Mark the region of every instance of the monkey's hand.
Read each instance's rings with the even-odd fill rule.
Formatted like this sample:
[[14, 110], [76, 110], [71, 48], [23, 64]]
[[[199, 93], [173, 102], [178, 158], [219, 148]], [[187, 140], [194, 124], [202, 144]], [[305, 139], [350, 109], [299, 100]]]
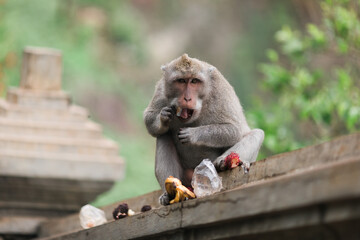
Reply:
[[197, 140], [196, 135], [196, 128], [181, 128], [178, 134], [179, 141], [183, 144], [196, 144]]
[[170, 203], [170, 198], [167, 192], [164, 192], [159, 198], [159, 203], [164, 206], [169, 205]]
[[162, 125], [168, 126], [168, 125], [171, 121], [173, 118], [175, 114], [175, 108], [173, 107], [165, 107], [161, 109], [160, 114], [160, 120]]
[[219, 171], [224, 171], [226, 170], [225, 157], [223, 156], [221, 156], [217, 158], [213, 163], [213, 164], [217, 170], [217, 171], [221, 172]]

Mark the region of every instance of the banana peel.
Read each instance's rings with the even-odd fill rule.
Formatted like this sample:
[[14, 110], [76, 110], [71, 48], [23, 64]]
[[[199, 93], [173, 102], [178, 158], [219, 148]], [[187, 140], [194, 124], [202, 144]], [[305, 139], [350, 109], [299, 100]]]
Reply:
[[195, 194], [183, 185], [182, 186], [182, 182], [178, 179], [172, 176], [169, 176], [165, 181], [165, 188], [171, 200], [170, 203], [171, 204], [183, 201], [187, 199], [192, 199], [196, 198]]

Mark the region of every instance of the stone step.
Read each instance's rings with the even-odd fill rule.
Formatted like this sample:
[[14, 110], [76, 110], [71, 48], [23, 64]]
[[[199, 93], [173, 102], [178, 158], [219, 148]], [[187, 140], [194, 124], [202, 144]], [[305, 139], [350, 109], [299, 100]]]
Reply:
[[0, 176], [17, 176], [39, 178], [59, 178], [79, 180], [106, 181], [115, 181], [123, 178], [125, 169], [123, 159], [117, 156], [82, 155], [62, 154], [52, 154], [41, 152], [20, 152], [13, 150], [0, 149]]
[[17, 88], [10, 88], [7, 92], [7, 98], [8, 102], [14, 104], [27, 107], [43, 108], [58, 109], [67, 109], [71, 101], [70, 96], [66, 93], [62, 91], [56, 90], [58, 91], [49, 91], [33, 90]]
[[16, 134], [25, 135], [44, 136], [64, 137], [75, 138], [100, 138], [102, 135], [102, 129], [100, 125], [90, 121], [86, 121], [83, 123], [78, 124], [71, 122], [70, 123], [66, 122], [56, 121], [58, 122], [50, 121], [37, 121], [18, 119], [11, 119], [0, 117], [0, 133], [7, 134]]
[[74, 139], [55, 137], [26, 136], [25, 136], [0, 133], [0, 149], [4, 149], [15, 150], [20, 149], [23, 151], [46, 152], [56, 153], [61, 154], [70, 154], [93, 155], [118, 156], [118, 148], [117, 144], [113, 141], [108, 139], [101, 139], [97, 140], [89, 139]]
[[43, 109], [35, 107], [26, 106], [22, 106], [6, 102], [4, 99], [0, 99], [0, 115], [12, 119], [26, 119], [37, 120], [58, 121], [77, 122], [81, 121], [82, 122], [88, 119], [89, 115], [86, 109], [76, 105], [71, 105], [66, 109]]

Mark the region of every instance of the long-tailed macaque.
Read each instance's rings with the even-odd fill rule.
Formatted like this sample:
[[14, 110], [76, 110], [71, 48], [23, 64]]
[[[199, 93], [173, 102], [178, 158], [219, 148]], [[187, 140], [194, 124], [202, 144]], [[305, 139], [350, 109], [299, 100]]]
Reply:
[[[144, 120], [149, 133], [156, 138], [156, 149], [155, 172], [157, 179], [163, 190], [165, 181], [170, 175], [180, 179], [186, 187], [190, 185], [194, 168], [204, 159], [210, 159], [218, 171], [225, 170], [224, 161], [225, 157], [232, 152], [237, 153], [242, 161], [254, 162], [264, 138], [264, 132], [260, 129], [250, 129], [246, 120], [239, 100], [230, 84], [214, 66], [184, 54], [184, 55], [161, 67], [164, 76], [157, 83], [154, 95], [144, 113]], [[160, 203], [166, 206], [169, 202], [169, 198], [166, 192], [159, 199]]]

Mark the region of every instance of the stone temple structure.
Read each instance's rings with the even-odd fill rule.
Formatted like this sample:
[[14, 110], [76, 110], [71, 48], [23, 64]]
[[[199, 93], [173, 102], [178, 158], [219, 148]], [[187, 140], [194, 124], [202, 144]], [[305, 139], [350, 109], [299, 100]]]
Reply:
[[46, 218], [56, 217], [70, 213], [77, 212], [81, 206], [92, 200], [99, 194], [109, 189], [115, 181], [124, 178], [124, 162], [118, 155], [118, 147], [116, 143], [103, 137], [101, 126], [89, 120], [89, 115], [86, 109], [71, 103], [70, 95], [61, 90], [62, 57], [61, 52], [53, 49], [29, 47], [24, 50], [20, 87], [9, 89], [6, 100], [0, 98], [0, 234], [30, 234], [36, 231], [38, 224]]

